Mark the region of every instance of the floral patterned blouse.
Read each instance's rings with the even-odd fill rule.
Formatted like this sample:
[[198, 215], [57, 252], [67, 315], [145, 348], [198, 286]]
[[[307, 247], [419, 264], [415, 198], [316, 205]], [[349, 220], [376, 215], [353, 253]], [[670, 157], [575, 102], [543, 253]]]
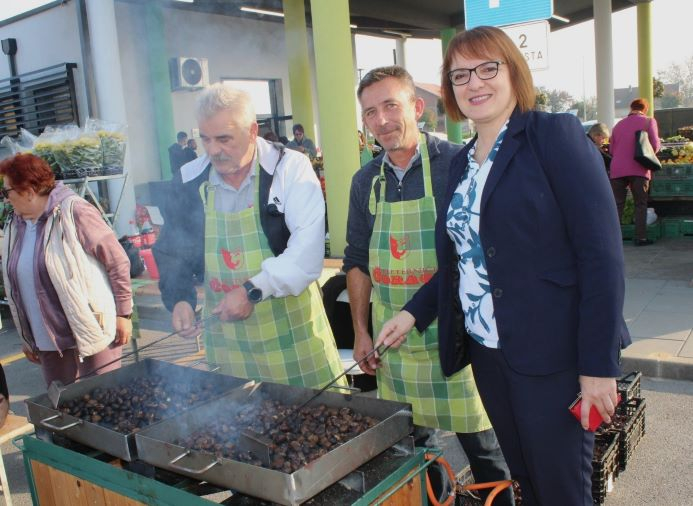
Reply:
[[501, 129], [494, 145], [487, 158], [481, 165], [473, 158], [476, 148], [476, 144], [468, 151], [468, 167], [454, 193], [447, 213], [446, 220], [448, 234], [454, 243], [459, 260], [458, 267], [460, 274], [459, 296], [465, 317], [466, 330], [476, 341], [490, 348], [499, 348], [499, 341], [494, 312], [493, 300], [490, 288], [483, 249], [479, 233], [480, 223], [480, 208], [483, 190], [496, 155], [499, 150], [508, 125], [507, 121]]

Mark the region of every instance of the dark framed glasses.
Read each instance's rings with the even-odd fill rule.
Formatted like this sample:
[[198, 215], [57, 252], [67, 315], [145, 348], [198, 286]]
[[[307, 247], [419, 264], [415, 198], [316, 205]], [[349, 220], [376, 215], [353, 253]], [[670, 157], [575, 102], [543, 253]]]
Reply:
[[453, 86], [461, 86], [467, 84], [470, 80], [473, 72], [475, 73], [480, 80], [488, 80], [494, 78], [498, 74], [499, 66], [506, 62], [498, 61], [489, 61], [480, 64], [473, 68], [466, 68], [454, 69], [448, 72], [448, 78]]
[[8, 187], [1, 187], [0, 190], [0, 197], [2, 197], [2, 199], [7, 199], [9, 196], [9, 192], [13, 190], [14, 190], [14, 188]]

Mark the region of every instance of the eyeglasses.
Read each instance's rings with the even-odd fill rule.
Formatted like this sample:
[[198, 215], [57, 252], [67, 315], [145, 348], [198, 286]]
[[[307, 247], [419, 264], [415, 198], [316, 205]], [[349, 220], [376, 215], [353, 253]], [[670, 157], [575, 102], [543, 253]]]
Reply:
[[498, 73], [499, 65], [504, 64], [506, 62], [498, 61], [488, 61], [480, 64], [473, 68], [466, 68], [454, 69], [448, 72], [448, 76], [450, 81], [453, 86], [461, 86], [469, 83], [472, 73], [475, 73], [480, 80], [488, 80], [494, 78]]
[[14, 188], [8, 187], [4, 187], [0, 188], [0, 197], [2, 197], [2, 199], [7, 199], [9, 196], [9, 192], [13, 190], [14, 190]]

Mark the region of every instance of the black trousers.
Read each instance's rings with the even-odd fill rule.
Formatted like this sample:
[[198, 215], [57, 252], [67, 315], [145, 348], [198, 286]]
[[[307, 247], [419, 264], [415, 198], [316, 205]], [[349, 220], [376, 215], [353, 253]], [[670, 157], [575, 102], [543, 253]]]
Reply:
[[647, 214], [648, 193], [650, 181], [646, 177], [633, 176], [629, 176], [610, 180], [612, 191], [614, 195], [620, 221], [622, 217], [627, 194], [627, 188], [630, 187], [634, 202], [634, 213], [635, 235], [635, 240], [643, 240], [647, 238], [647, 226], [646, 222]]
[[520, 483], [523, 506], [593, 506], [591, 490], [592, 459], [594, 440], [594, 434], [583, 430], [580, 424], [568, 411], [568, 407], [576, 397], [579, 390], [578, 374], [575, 369], [542, 376], [529, 376], [518, 373], [510, 367], [501, 350], [488, 348], [470, 339], [472, 367], [478, 389], [493, 426], [513, 478]]

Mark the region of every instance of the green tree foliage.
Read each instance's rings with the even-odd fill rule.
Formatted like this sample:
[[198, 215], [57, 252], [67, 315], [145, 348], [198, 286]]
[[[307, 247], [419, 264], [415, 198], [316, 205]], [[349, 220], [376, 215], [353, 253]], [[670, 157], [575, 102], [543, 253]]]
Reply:
[[653, 94], [654, 98], [659, 98], [663, 97], [664, 93], [664, 85], [662, 81], [656, 77], [653, 77]]
[[430, 108], [426, 108], [423, 112], [421, 117], [419, 121], [424, 123], [423, 129], [426, 131], [435, 131], [437, 124], [437, 115], [435, 111]]
[[662, 82], [671, 83], [678, 83], [679, 86], [681, 105], [685, 107], [689, 107], [693, 106], [693, 56], [690, 56], [681, 64], [676, 63], [672, 64], [664, 71], [658, 72], [658, 77]]
[[547, 101], [545, 105], [549, 107], [551, 112], [564, 112], [569, 109], [570, 104], [574, 103], [575, 101], [571, 95], [567, 92], [562, 90], [548, 90], [542, 87], [538, 88], [538, 94], [545, 94]]

